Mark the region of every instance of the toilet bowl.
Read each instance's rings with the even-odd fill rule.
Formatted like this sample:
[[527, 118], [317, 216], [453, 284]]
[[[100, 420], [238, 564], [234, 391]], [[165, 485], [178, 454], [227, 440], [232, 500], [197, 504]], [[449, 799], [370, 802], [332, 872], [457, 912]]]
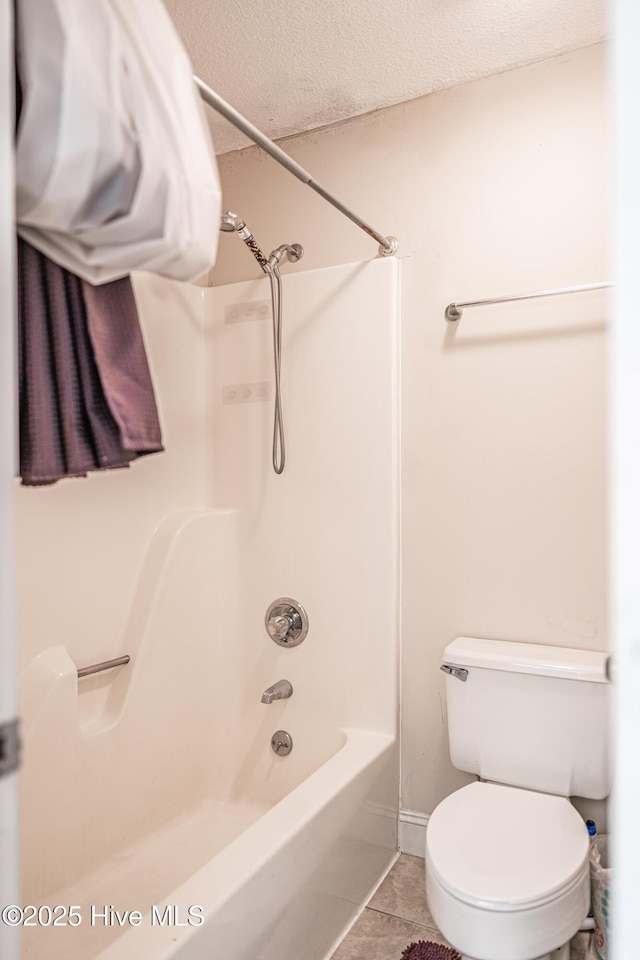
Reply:
[[426, 891], [431, 914], [444, 935], [466, 960], [569, 960], [569, 942], [587, 915], [589, 903], [589, 836], [584, 822], [568, 798], [574, 796], [604, 800], [611, 786], [608, 747], [608, 688], [605, 653], [508, 641], [458, 637], [444, 649], [449, 753], [454, 766], [481, 779], [452, 793], [438, 805], [428, 821], [426, 840]]
[[560, 951], [579, 928], [589, 909], [588, 833], [579, 814], [567, 799], [513, 787], [480, 782], [462, 788], [447, 798], [435, 809], [428, 824], [426, 848], [426, 881], [428, 902], [433, 917], [445, 937], [469, 960], [537, 960], [544, 957], [563, 957]]

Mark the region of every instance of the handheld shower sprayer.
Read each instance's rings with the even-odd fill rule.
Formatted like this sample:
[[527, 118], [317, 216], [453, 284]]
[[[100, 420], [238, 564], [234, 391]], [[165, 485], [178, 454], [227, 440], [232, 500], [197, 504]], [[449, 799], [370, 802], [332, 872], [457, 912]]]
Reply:
[[273, 250], [267, 259], [244, 222], [234, 211], [222, 210], [220, 230], [229, 233], [236, 232], [249, 248], [265, 273], [269, 276], [271, 289], [273, 334], [275, 390], [274, 425], [272, 455], [273, 468], [277, 475], [283, 473], [285, 462], [285, 445], [280, 383], [281, 371], [282, 321], [281, 277], [278, 266], [283, 256], [292, 262], [296, 262], [302, 258], [304, 251], [300, 244], [282, 245]]
[[267, 259], [257, 244], [253, 236], [242, 219], [237, 214], [223, 209], [221, 217], [220, 230], [224, 232], [236, 232], [249, 248], [262, 268], [266, 272], [265, 267], [267, 263]]
[[284, 255], [292, 262], [297, 262], [303, 255], [303, 249], [300, 244], [282, 245], [272, 251], [268, 258], [264, 254], [257, 244], [253, 236], [242, 219], [235, 212], [223, 210], [221, 216], [220, 231], [229, 233], [236, 232], [249, 248], [265, 273], [269, 271], [266, 268], [268, 263], [273, 267], [278, 265]]
[[224, 232], [233, 232], [244, 228], [245, 226], [244, 222], [240, 219], [238, 215], [231, 211], [223, 210], [221, 216], [220, 230]]

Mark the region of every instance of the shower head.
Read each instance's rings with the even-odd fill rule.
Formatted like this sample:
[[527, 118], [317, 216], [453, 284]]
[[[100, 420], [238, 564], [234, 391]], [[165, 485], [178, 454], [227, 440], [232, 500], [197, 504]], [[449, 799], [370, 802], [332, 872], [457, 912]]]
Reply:
[[224, 232], [236, 232], [249, 248], [264, 271], [268, 261], [258, 246], [251, 233], [242, 219], [235, 213], [227, 210], [223, 210], [221, 215], [220, 230]]
[[245, 225], [241, 218], [235, 213], [227, 210], [223, 210], [221, 215], [220, 230], [224, 232], [233, 232], [242, 230], [245, 226]]

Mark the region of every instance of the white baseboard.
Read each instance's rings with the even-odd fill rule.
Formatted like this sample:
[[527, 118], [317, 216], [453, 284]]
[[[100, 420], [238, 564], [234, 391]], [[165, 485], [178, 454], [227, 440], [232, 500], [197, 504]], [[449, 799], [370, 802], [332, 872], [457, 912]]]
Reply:
[[401, 809], [399, 813], [399, 846], [400, 852], [425, 859], [425, 853], [426, 831], [429, 815], [414, 811]]

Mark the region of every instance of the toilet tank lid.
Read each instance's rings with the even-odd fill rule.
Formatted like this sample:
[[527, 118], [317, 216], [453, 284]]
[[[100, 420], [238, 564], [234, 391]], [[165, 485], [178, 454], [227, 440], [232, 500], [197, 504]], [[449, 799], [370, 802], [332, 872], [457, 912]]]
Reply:
[[608, 657], [606, 652], [594, 651], [520, 642], [463, 637], [458, 637], [445, 648], [442, 661], [455, 666], [474, 667], [516, 673], [521, 673], [600, 683], [608, 683], [606, 666]]

